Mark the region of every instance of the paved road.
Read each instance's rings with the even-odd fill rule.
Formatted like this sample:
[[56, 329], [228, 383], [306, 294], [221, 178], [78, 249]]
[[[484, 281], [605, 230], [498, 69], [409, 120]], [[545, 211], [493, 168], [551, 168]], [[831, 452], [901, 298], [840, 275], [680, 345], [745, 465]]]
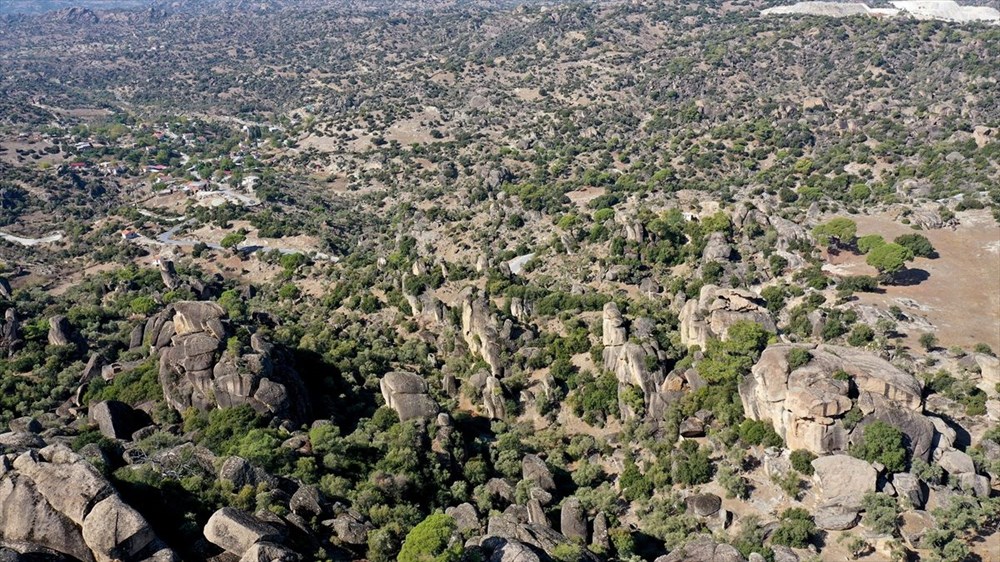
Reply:
[[12, 243], [19, 244], [23, 246], [32, 246], [59, 241], [63, 238], [63, 233], [58, 231], [41, 238], [26, 238], [0, 232], [0, 238], [8, 241]]

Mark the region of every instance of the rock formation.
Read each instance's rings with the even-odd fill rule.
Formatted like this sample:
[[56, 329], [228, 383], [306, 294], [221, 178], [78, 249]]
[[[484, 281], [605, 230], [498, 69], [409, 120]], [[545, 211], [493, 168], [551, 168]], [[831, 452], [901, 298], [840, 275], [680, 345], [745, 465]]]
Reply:
[[[909, 436], [915, 457], [928, 460], [934, 437], [934, 428], [930, 419], [922, 415], [922, 386], [915, 378], [876, 356], [854, 348], [823, 345], [818, 346], [780, 344], [767, 347], [749, 376], [740, 383], [739, 391], [746, 415], [752, 419], [769, 421], [784, 439], [789, 449], [805, 449], [818, 454], [847, 450], [850, 432], [843, 425], [842, 417], [855, 406], [865, 415], [859, 427], [878, 419], [894, 425]], [[789, 366], [788, 355], [795, 348], [806, 350], [812, 355], [808, 363], [793, 369]]]
[[116, 401], [103, 401], [91, 404], [88, 414], [90, 422], [96, 424], [103, 435], [111, 439], [131, 439], [132, 434], [140, 428], [150, 425], [152, 421], [145, 412], [135, 410], [127, 404]]
[[490, 368], [491, 374], [496, 377], [502, 376], [503, 371], [500, 359], [500, 348], [498, 342], [498, 333], [496, 321], [489, 313], [488, 303], [485, 298], [474, 296], [471, 289], [467, 289], [463, 294], [462, 309], [462, 336], [471, 353], [480, 356]]
[[0, 352], [6, 352], [7, 355], [11, 355], [15, 351], [20, 348], [23, 342], [21, 334], [20, 324], [14, 309], [10, 308], [5, 311], [3, 324], [0, 324]]
[[417, 374], [395, 371], [386, 374], [380, 381], [380, 387], [382, 395], [387, 405], [396, 411], [401, 421], [416, 419], [428, 420], [436, 415], [439, 410], [438, 404], [429, 396], [426, 381]]
[[250, 550], [254, 545], [281, 541], [284, 537], [279, 529], [243, 511], [230, 507], [224, 507], [213, 514], [205, 526], [204, 535], [212, 543], [237, 556], [242, 556]]
[[123, 501], [108, 481], [82, 457], [61, 445], [53, 445], [19, 454], [0, 456], [0, 541], [35, 545], [46, 548], [84, 562], [110, 562], [118, 560], [172, 561], [178, 559], [156, 535], [141, 515]]
[[[614, 373], [621, 384], [638, 386], [647, 398], [648, 405], [650, 395], [659, 391], [663, 381], [663, 374], [657, 363], [659, 359], [659, 350], [655, 341], [650, 334], [634, 334], [642, 343], [634, 343], [629, 340], [628, 327], [616, 304], [608, 301], [603, 310], [603, 359], [605, 368]], [[636, 321], [636, 328], [641, 324]], [[638, 329], [634, 332], [643, 332]]]
[[763, 300], [756, 294], [747, 290], [721, 288], [714, 285], [706, 285], [701, 288], [699, 299], [685, 302], [679, 314], [681, 343], [686, 346], [697, 345], [704, 349], [708, 340], [713, 338], [726, 340], [730, 326], [739, 321], [751, 321], [759, 324], [772, 333], [776, 331], [776, 326]]
[[144, 337], [160, 355], [159, 378], [167, 403], [181, 413], [191, 406], [204, 411], [219, 407], [230, 407], [248, 404], [261, 414], [297, 422], [305, 419], [309, 404], [305, 390], [298, 375], [267, 341], [255, 334], [251, 339], [252, 352], [239, 355], [224, 351], [227, 340], [226, 317], [221, 307], [212, 302], [185, 301], [174, 304], [147, 322]]
[[49, 345], [60, 346], [68, 345], [72, 342], [71, 337], [71, 327], [68, 320], [65, 316], [59, 315], [49, 318], [49, 324], [50, 328], [48, 334], [48, 341]]

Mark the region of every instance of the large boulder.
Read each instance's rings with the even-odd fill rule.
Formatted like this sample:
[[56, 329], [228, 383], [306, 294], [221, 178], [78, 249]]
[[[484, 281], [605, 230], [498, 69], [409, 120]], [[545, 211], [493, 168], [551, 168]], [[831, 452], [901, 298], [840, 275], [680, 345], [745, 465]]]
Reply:
[[483, 404], [487, 415], [490, 419], [501, 420], [506, 419], [507, 415], [506, 392], [504, 387], [497, 377], [491, 375], [486, 377], [483, 389]]
[[775, 323], [763, 299], [758, 295], [748, 290], [723, 288], [713, 285], [706, 285], [701, 288], [699, 298], [685, 302], [679, 314], [681, 343], [685, 346], [697, 345], [704, 349], [709, 339], [720, 339], [725, 340], [728, 336], [729, 327], [739, 321], [749, 321], [759, 324], [771, 333], [776, 331]]
[[11, 461], [6, 457], [0, 457], [0, 542], [26, 544], [51, 550], [84, 562], [105, 562], [141, 559], [172, 561], [177, 558], [157, 537], [142, 516], [120, 498], [107, 480], [83, 458], [62, 445], [52, 445], [38, 451], [25, 452]]
[[638, 318], [632, 327], [632, 335], [637, 342], [629, 341], [629, 329], [615, 302], [608, 302], [603, 309], [603, 361], [605, 368], [615, 374], [620, 384], [636, 386], [642, 391], [648, 405], [651, 401], [652, 395], [658, 392], [664, 380], [662, 369], [658, 367], [650, 368], [650, 363], [657, 364], [660, 357], [658, 346], [647, 321]]
[[685, 500], [687, 510], [698, 516], [703, 517], [714, 515], [721, 509], [722, 503], [721, 498], [714, 494], [706, 493], [689, 495]]
[[85, 542], [94, 554], [97, 562], [112, 562], [120, 560], [172, 560], [176, 557], [157, 536], [141, 515], [120, 499], [116, 494], [106, 498], [95, 505], [84, 521], [82, 528], [82, 534]]
[[429, 396], [427, 383], [423, 378], [416, 374], [398, 371], [386, 373], [379, 383], [382, 395], [387, 405], [396, 411], [401, 421], [407, 421], [413, 419], [420, 419], [427, 420], [437, 415], [439, 408], [436, 402]]
[[863, 496], [867, 493], [876, 491], [878, 472], [869, 462], [846, 455], [831, 455], [817, 458], [812, 461], [814, 472], [813, 478], [818, 492], [820, 504], [830, 504], [834, 503], [851, 508], [860, 508]]
[[0, 351], [8, 355], [19, 349], [23, 342], [19, 320], [15, 311], [13, 308], [8, 308], [4, 314], [4, 320], [0, 327]]
[[569, 539], [578, 541], [585, 544], [587, 540], [587, 523], [584, 510], [580, 500], [574, 497], [565, 499], [562, 505], [560, 515], [560, 528], [563, 535]]
[[522, 479], [531, 482], [533, 485], [549, 492], [555, 491], [556, 485], [552, 473], [544, 461], [538, 456], [534, 454], [526, 454], [522, 459]]
[[495, 537], [490, 537], [483, 540], [482, 547], [487, 554], [489, 562], [542, 562], [543, 558], [539, 556], [536, 550], [525, 544], [519, 541]]
[[204, 529], [204, 535], [210, 542], [237, 556], [243, 556], [253, 545], [263, 542], [280, 542], [283, 538], [283, 534], [275, 527], [258, 519], [252, 515], [232, 507], [224, 507], [213, 514], [209, 519]]
[[309, 408], [309, 400], [304, 386], [288, 360], [256, 333], [251, 339], [252, 352], [237, 354], [225, 351], [227, 336], [225, 312], [212, 302], [183, 301], [174, 304], [148, 321], [145, 332], [154, 349], [160, 352], [159, 378], [167, 403], [180, 413], [191, 407], [204, 411], [222, 407], [249, 405], [259, 414], [297, 422], [305, 421]]
[[49, 318], [49, 324], [48, 341], [49, 345], [58, 346], [63, 346], [71, 344], [72, 329], [68, 320], [65, 316], [59, 315]]
[[[768, 347], [738, 389], [747, 418], [769, 421], [785, 441], [788, 449], [804, 449], [820, 454], [846, 450], [850, 435], [841, 418], [855, 406], [851, 398], [851, 380], [860, 394], [857, 405], [866, 416], [861, 425], [879, 419], [897, 426], [911, 437], [915, 455], [928, 461], [934, 435], [933, 424], [922, 415], [922, 385], [915, 378], [875, 355], [852, 348], [823, 345], [776, 344]], [[808, 352], [812, 358], [806, 364], [794, 368], [790, 366], [788, 356], [793, 349], [801, 349]]]
[[733, 253], [733, 249], [726, 238], [725, 233], [716, 231], [710, 234], [707, 240], [706, 245], [703, 251], [702, 260], [703, 263], [712, 262], [726, 262], [730, 260]]
[[89, 422], [96, 424], [103, 435], [111, 439], [131, 439], [132, 434], [139, 429], [152, 423], [149, 415], [122, 402], [114, 401], [103, 401], [91, 405], [88, 414]]

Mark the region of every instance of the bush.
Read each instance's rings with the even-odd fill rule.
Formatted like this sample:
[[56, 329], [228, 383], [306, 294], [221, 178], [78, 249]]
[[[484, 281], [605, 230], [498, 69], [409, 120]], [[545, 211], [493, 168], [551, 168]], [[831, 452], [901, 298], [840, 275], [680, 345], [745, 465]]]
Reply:
[[854, 327], [847, 339], [849, 345], [856, 347], [861, 347], [873, 341], [875, 335], [873, 329], [867, 325], [861, 324]]
[[792, 452], [790, 456], [790, 459], [793, 469], [802, 474], [808, 476], [812, 475], [814, 472], [811, 462], [817, 458], [816, 455], [807, 450], [799, 449]]
[[801, 367], [806, 365], [811, 361], [812, 357], [811, 353], [807, 349], [797, 347], [790, 350], [787, 356], [788, 365], [790, 370], [793, 371]]
[[778, 527], [771, 536], [771, 543], [797, 548], [806, 548], [809, 544], [817, 530], [816, 526], [809, 512], [802, 508], [790, 508], [782, 513]]
[[927, 351], [931, 351], [937, 346], [938, 340], [935, 334], [927, 332], [929, 333], [923, 333], [919, 338], [919, 342], [922, 347]]
[[738, 431], [740, 438], [745, 444], [753, 446], [760, 445], [767, 447], [779, 447], [783, 445], [783, 440], [774, 430], [770, 423], [763, 421], [746, 419], [740, 425]]
[[653, 485], [652, 481], [640, 472], [636, 464], [631, 459], [627, 459], [624, 469], [619, 478], [619, 485], [622, 491], [623, 497], [628, 501], [632, 501], [649, 499], [653, 493]]
[[692, 441], [686, 441], [683, 445], [691, 444], [692, 446], [682, 446], [682, 450], [675, 459], [671, 473], [673, 481], [688, 486], [708, 483], [712, 477], [714, 470], [707, 448], [698, 448], [696, 443]]
[[862, 522], [870, 529], [879, 534], [890, 535], [894, 534], [898, 526], [899, 506], [896, 499], [887, 495], [875, 492], [865, 493], [862, 503], [865, 514]]
[[429, 516], [410, 530], [404, 541], [398, 557], [398, 562], [455, 562], [461, 558], [462, 546], [460, 542], [451, 540], [456, 528], [456, 523], [453, 517], [440, 513], [436, 513]]
[[862, 439], [850, 448], [851, 455], [869, 462], [877, 462], [883, 464], [889, 472], [894, 473], [906, 470], [908, 452], [904, 445], [902, 431], [882, 421], [875, 421], [863, 428]]

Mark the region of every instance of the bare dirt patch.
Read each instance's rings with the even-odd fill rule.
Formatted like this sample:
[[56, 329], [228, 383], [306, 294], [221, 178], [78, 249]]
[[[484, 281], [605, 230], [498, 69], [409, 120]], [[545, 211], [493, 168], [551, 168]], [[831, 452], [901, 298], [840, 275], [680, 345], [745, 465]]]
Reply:
[[572, 203], [578, 207], [583, 208], [591, 201], [602, 195], [607, 191], [602, 187], [594, 187], [593, 186], [569, 192], [566, 194]]
[[[937, 328], [937, 336], [941, 345], [968, 347], [983, 341], [995, 349], [1000, 349], [1000, 228], [987, 211], [971, 211], [959, 214], [960, 224], [955, 230], [948, 228], [924, 231], [916, 231], [883, 215], [851, 217], [858, 223], [858, 235], [880, 234], [889, 241], [901, 234], [919, 232], [929, 239], [939, 254], [937, 259], [916, 258], [909, 266], [917, 278], [925, 278], [913, 284], [888, 286], [882, 294], [858, 294], [860, 302], [886, 308], [895, 305], [924, 317]], [[866, 257], [844, 252], [828, 259], [840, 271], [856, 275], [875, 274], [874, 270], [864, 263]], [[912, 311], [901, 305], [906, 299], [918, 304]], [[920, 334], [908, 334], [911, 347]]]

